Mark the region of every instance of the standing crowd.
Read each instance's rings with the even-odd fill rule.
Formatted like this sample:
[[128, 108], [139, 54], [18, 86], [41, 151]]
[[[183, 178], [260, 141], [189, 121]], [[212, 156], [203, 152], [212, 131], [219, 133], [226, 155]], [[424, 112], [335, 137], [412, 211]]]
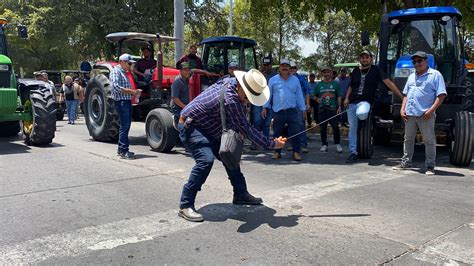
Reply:
[[[297, 64], [287, 59], [281, 59], [277, 71], [273, 69], [271, 56], [263, 57], [261, 70], [240, 71], [238, 62], [229, 62], [226, 74], [191, 101], [189, 95], [189, 78], [194, 73], [211, 74], [203, 69], [201, 60], [197, 55], [197, 47], [192, 45], [187, 53], [177, 62], [176, 67], [180, 70], [171, 87], [171, 110], [173, 114], [175, 126], [179, 133], [179, 138], [195, 161], [188, 180], [183, 187], [178, 215], [187, 220], [198, 222], [205, 218], [195, 210], [195, 199], [211, 170], [215, 158], [220, 159], [219, 151], [223, 129], [222, 116], [226, 119], [225, 128], [237, 131], [252, 142], [252, 149], [260, 148], [273, 150], [272, 159], [279, 160], [282, 156], [282, 148], [291, 138], [291, 159], [297, 161], [302, 161], [302, 153], [309, 152], [305, 127], [312, 127], [313, 119], [320, 128], [321, 146], [319, 151], [326, 153], [330, 148], [327, 135], [328, 124], [332, 127], [335, 151], [342, 153], [340, 126], [349, 127], [348, 140], [349, 155], [345, 163], [358, 162], [357, 135], [359, 121], [367, 120], [374, 105], [379, 84], [383, 83], [395, 96], [402, 99], [401, 116], [405, 124], [404, 154], [400, 165], [392, 168], [396, 170], [410, 169], [417, 126], [425, 139], [426, 155], [426, 174], [435, 174], [434, 170], [436, 153], [434, 129], [435, 113], [447, 93], [441, 73], [428, 67], [426, 53], [418, 52], [412, 55], [412, 61], [416, 71], [411, 74], [404, 88], [398, 88], [387, 76], [382, 69], [373, 63], [373, 54], [369, 51], [362, 51], [359, 55], [359, 67], [355, 67], [349, 76], [346, 69], [340, 69], [339, 74], [329, 66], [320, 67], [321, 81], [316, 82], [316, 74], [310, 74], [309, 79], [297, 73]], [[135, 158], [134, 153], [129, 151], [128, 134], [132, 118], [132, 98], [140, 94], [131, 75], [132, 64], [140, 65], [134, 72], [142, 79], [148, 81], [149, 75], [149, 67], [156, 65], [156, 61], [149, 64], [135, 62], [129, 54], [122, 54], [119, 59], [119, 63], [110, 74], [110, 79], [113, 86], [112, 94], [120, 119], [120, 127], [117, 154], [126, 160]], [[234, 191], [233, 204], [258, 205], [264, 201], [248, 193], [245, 178], [240, 168], [231, 168], [223, 164]], [[144, 60], [153, 60], [146, 56], [148, 51], [144, 51]]]

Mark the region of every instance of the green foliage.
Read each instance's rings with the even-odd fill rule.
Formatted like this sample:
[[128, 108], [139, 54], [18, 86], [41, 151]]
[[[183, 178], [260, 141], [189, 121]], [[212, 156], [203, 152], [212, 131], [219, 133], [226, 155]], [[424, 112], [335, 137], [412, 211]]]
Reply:
[[[16, 69], [22, 67], [27, 75], [38, 69], [53, 69], [78, 68], [79, 62], [85, 60], [112, 59], [115, 54], [114, 46], [103, 38], [109, 33], [120, 31], [133, 31], [173, 35], [173, 0], [83, 0], [79, 1], [17, 0], [2, 0], [0, 4], [0, 17], [6, 17], [10, 22], [7, 31], [12, 59]], [[379, 28], [381, 9], [380, 0], [353, 0], [349, 2], [344, 0], [325, 1], [309, 0], [234, 0], [233, 21], [233, 35], [254, 39], [259, 43], [260, 54], [272, 53], [276, 60], [287, 57], [300, 62], [308, 69], [314, 69], [315, 65], [352, 61], [359, 47], [359, 34], [362, 29], [368, 29], [375, 41]], [[227, 35], [228, 29], [229, 0], [185, 0], [185, 45], [198, 42], [207, 37]], [[466, 36], [474, 31], [474, 0], [386, 0], [389, 12], [401, 8], [451, 4], [457, 7], [463, 13]], [[303, 60], [300, 49], [295, 42], [303, 37], [321, 43], [310, 57]], [[30, 37], [25, 41], [17, 37], [16, 26], [20, 24], [27, 25]], [[165, 63], [172, 66], [174, 54], [172, 43], [164, 46]]]

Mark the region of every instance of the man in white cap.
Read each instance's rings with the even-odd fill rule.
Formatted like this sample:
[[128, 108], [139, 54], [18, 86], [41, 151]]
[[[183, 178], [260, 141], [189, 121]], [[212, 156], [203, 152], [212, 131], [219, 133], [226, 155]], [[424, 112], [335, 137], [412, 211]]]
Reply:
[[[237, 131], [260, 147], [274, 149], [280, 149], [284, 146], [286, 139], [281, 137], [270, 140], [261, 133], [248, 122], [245, 111], [245, 105], [247, 98], [252, 104], [261, 106], [267, 102], [270, 96], [270, 92], [264, 75], [257, 70], [252, 69], [247, 72], [241, 71], [234, 71], [236, 78], [229, 78], [218, 81], [193, 100], [182, 110], [178, 125], [179, 137], [194, 159], [196, 163], [191, 172], [188, 181], [184, 186], [181, 194], [179, 216], [189, 221], [202, 222], [204, 217], [195, 210], [195, 199], [197, 194], [206, 180], [212, 168], [215, 157], [219, 159], [219, 149], [222, 132], [222, 123], [220, 115], [220, 106], [219, 102], [221, 91], [224, 90], [227, 127]], [[240, 169], [231, 170], [224, 164], [229, 179], [233, 188], [233, 204], [244, 205], [260, 205], [263, 199], [254, 197], [248, 192], [245, 178]]]
[[119, 64], [114, 68], [110, 74], [110, 80], [112, 84], [112, 97], [115, 102], [115, 107], [119, 115], [120, 123], [117, 155], [124, 159], [135, 159], [135, 154], [129, 151], [129, 141], [128, 136], [132, 120], [132, 105], [131, 101], [132, 97], [138, 94], [139, 90], [132, 88], [132, 84], [127, 76], [127, 72], [130, 72], [131, 66], [135, 62], [129, 54], [122, 54], [119, 58]]

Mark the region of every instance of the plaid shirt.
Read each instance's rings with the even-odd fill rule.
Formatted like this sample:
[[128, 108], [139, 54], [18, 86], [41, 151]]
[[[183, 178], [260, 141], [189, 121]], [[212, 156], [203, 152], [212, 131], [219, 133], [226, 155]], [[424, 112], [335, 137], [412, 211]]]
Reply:
[[113, 87], [112, 90], [112, 97], [115, 101], [126, 100], [130, 100], [132, 99], [132, 95], [123, 93], [122, 90], [124, 88], [131, 88], [131, 84], [129, 80], [127, 78], [125, 74], [125, 70], [119, 65], [116, 65], [110, 74], [109, 78], [111, 82]]
[[240, 101], [236, 90], [237, 84], [236, 78], [228, 78], [217, 82], [211, 86], [192, 101], [182, 110], [181, 115], [185, 117], [189, 117], [193, 119], [192, 125], [198, 128], [208, 135], [216, 139], [220, 139], [222, 132], [222, 126], [220, 114], [220, 105], [219, 101], [221, 89], [225, 89], [225, 109], [226, 113], [227, 127], [237, 131], [241, 133], [255, 144], [261, 147], [273, 149], [275, 144], [250, 124], [246, 117], [244, 105]]

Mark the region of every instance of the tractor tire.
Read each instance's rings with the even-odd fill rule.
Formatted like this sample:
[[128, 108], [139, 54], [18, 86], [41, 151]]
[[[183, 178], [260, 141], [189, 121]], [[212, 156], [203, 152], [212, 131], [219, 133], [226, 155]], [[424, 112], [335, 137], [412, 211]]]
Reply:
[[369, 114], [368, 118], [365, 120], [359, 120], [357, 136], [357, 150], [359, 158], [366, 159], [370, 158], [373, 154], [373, 149], [372, 126], [373, 122], [372, 120], [372, 116]]
[[162, 152], [169, 152], [176, 144], [178, 136], [178, 132], [173, 125], [173, 120], [171, 112], [166, 109], [162, 108], [155, 108], [149, 112], [146, 118], [145, 125], [146, 123], [146, 135], [147, 141], [149, 145], [153, 151]]
[[450, 161], [453, 165], [460, 166], [469, 166], [471, 162], [472, 158], [472, 154], [474, 149], [474, 114], [467, 111], [461, 111], [457, 112], [454, 120], [454, 125], [452, 129], [452, 132], [448, 133], [449, 138], [447, 143], [449, 152]]
[[117, 142], [119, 133], [119, 117], [117, 112], [115, 109], [115, 103], [111, 95], [112, 86], [106, 75], [100, 74], [92, 77], [87, 86], [84, 104], [84, 115], [87, 127], [90, 135], [94, 140], [106, 142]]
[[9, 121], [5, 122], [0, 122], [0, 137], [12, 137], [17, 135], [20, 131], [21, 127], [20, 128], [20, 123], [17, 121]]
[[[32, 114], [33, 120], [30, 122], [23, 121], [23, 130], [24, 140], [27, 145], [41, 146], [50, 144], [55, 136], [56, 126], [56, 105], [53, 94], [52, 94], [50, 89], [41, 87], [30, 89], [30, 97]], [[27, 129], [25, 124], [31, 124]]]

